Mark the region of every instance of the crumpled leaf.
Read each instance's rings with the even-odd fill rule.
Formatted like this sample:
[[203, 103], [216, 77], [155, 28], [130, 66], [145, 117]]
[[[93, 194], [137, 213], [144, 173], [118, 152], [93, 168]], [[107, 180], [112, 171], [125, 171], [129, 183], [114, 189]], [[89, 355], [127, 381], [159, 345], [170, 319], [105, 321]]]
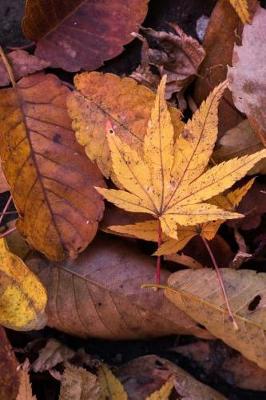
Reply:
[[[208, 240], [212, 240], [215, 236], [220, 226], [224, 222], [221, 220], [213, 222], [208, 222], [202, 225], [186, 226], [176, 225], [176, 233], [178, 240], [169, 238], [165, 235], [162, 235], [162, 239], [163, 243], [160, 247], [154, 254], [157, 255], [166, 255], [173, 254], [183, 249], [186, 245], [194, 236], [198, 235], [202, 236]], [[156, 220], [148, 220], [150, 221], [139, 222], [129, 225], [119, 225], [109, 226], [108, 229], [117, 233], [139, 238], [144, 240], [157, 242], [158, 238], [158, 226], [159, 222]], [[254, 183], [254, 179], [251, 179], [243, 186], [225, 195], [220, 195], [210, 200], [210, 203], [218, 206], [226, 210], [233, 211], [238, 205]]]
[[0, 239], [0, 324], [11, 329], [24, 331], [43, 328], [46, 322], [46, 318], [44, 311], [47, 301], [46, 291], [39, 280], [27, 267], [21, 259], [9, 251], [4, 239]]
[[[96, 337], [108, 339], [132, 339], [162, 336], [172, 334], [191, 334], [202, 337], [209, 337], [208, 332], [200, 328], [183, 313], [179, 313], [171, 303], [166, 301], [161, 293], [155, 295], [149, 290], [140, 289], [143, 283], [152, 281], [154, 277], [154, 261], [151, 257], [143, 255], [138, 247], [118, 239], [104, 236], [97, 238], [87, 250], [79, 256], [77, 260], [52, 265], [43, 259], [35, 258], [26, 262], [39, 277], [48, 291], [48, 303], [47, 310], [49, 326], [76, 336], [85, 337]], [[169, 275], [168, 271], [162, 271], [162, 282], [166, 281]]]
[[[107, 121], [111, 122], [118, 136], [125, 142], [136, 150], [141, 151], [143, 144], [143, 139], [155, 98], [155, 94], [144, 86], [136, 84], [135, 80], [128, 78], [121, 78], [112, 74], [104, 74], [97, 72], [85, 73], [76, 76], [74, 80], [76, 89], [68, 98], [68, 111], [73, 121], [72, 126], [76, 133], [77, 140], [85, 149], [87, 155], [92, 161], [96, 161], [98, 166], [104, 175], [109, 179], [111, 172], [111, 161], [110, 152], [106, 136], [106, 125]], [[175, 127], [175, 136], [179, 135], [183, 127], [181, 120], [181, 113], [175, 108], [170, 108], [171, 117]]]
[[215, 271], [207, 269], [200, 270], [184, 270], [172, 274], [168, 280], [168, 284], [171, 289], [165, 289], [165, 295], [171, 301], [180, 309], [185, 312], [192, 318], [204, 326], [215, 336], [223, 341], [230, 346], [242, 353], [245, 357], [254, 362], [261, 368], [266, 369], [266, 358], [265, 360], [266, 346], [265, 334], [266, 326], [266, 309], [265, 305], [266, 287], [266, 274], [262, 273], [257, 273], [251, 270], [244, 270], [220, 269], [225, 285], [232, 312], [239, 328], [237, 331], [228, 317], [228, 312], [224, 302], [217, 279]]
[[19, 373], [20, 377], [20, 382], [19, 391], [16, 400], [37, 400], [36, 396], [33, 396], [32, 391], [28, 370], [29, 369], [24, 366], [23, 365]]
[[203, 48], [198, 42], [197, 40], [185, 34], [179, 26], [175, 24], [170, 24], [175, 32], [156, 31], [150, 28], [140, 28], [144, 36], [143, 41], [152, 39], [152, 48], [145, 44], [142, 54], [142, 65], [138, 68], [137, 73], [131, 75], [143, 84], [147, 78], [141, 79], [142, 75], [141, 70], [147, 71], [147, 63], [157, 67], [158, 71], [162, 77], [165, 73], [167, 76], [165, 95], [167, 99], [171, 99], [172, 95], [183, 91], [193, 79], [196, 74], [199, 67], [205, 56], [205, 52]]
[[242, 215], [227, 211], [205, 201], [217, 195], [227, 189], [237, 180], [244, 176], [258, 161], [266, 156], [266, 149], [249, 156], [231, 160], [209, 169], [204, 173], [217, 136], [217, 115], [218, 103], [227, 84], [219, 85], [186, 125], [182, 134], [174, 141], [174, 130], [164, 97], [164, 89], [167, 77], [164, 77], [158, 91], [145, 138], [143, 148], [143, 157], [122, 140], [112, 130], [107, 136], [112, 158], [112, 163], [116, 179], [125, 190], [119, 190], [100, 188], [95, 189], [107, 199], [119, 207], [129, 211], [147, 213], [160, 220], [162, 231], [168, 236], [178, 240], [177, 227], [180, 225], [189, 226], [214, 220], [238, 218]]
[[9, 342], [5, 332], [4, 328], [0, 326], [0, 372], [1, 370], [0, 377], [0, 400], [16, 400], [19, 384], [19, 379], [18, 364], [13, 350]]
[[98, 223], [102, 216], [104, 204], [92, 186], [104, 183], [99, 171], [83, 154], [81, 147], [76, 143], [66, 108], [66, 97], [69, 91], [56, 76], [50, 75], [37, 74], [21, 79], [15, 88], [1, 89], [0, 104], [0, 132], [1, 144], [0, 151], [3, 169], [9, 185], [19, 216], [17, 227], [26, 239], [30, 245], [53, 260], [59, 260], [69, 256], [74, 257], [87, 246], [96, 234]]
[[69, 0], [62, 2], [62, 0], [26, 0], [25, 15], [22, 24], [24, 34], [29, 40], [37, 41], [36, 56], [49, 61], [53, 67], [59, 67], [72, 72], [82, 69], [91, 70], [99, 68], [105, 61], [114, 57], [121, 53], [124, 45], [133, 40], [131, 32], [137, 31], [139, 24], [143, 21], [147, 11], [147, 0], [120, 0], [113, 2], [106, 0], [97, 1], [87, 0]]
[[[213, 159], [217, 162], [221, 162], [227, 160], [231, 158], [253, 153], [263, 148], [261, 141], [257, 137], [248, 120], [246, 118], [236, 126], [225, 133], [218, 142], [217, 146], [217, 150], [213, 153]], [[266, 174], [266, 164], [265, 160], [261, 160], [248, 174], [258, 174], [256, 173]]]
[[59, 342], [58, 340], [51, 338], [47, 341], [45, 346], [41, 349], [37, 358], [32, 364], [32, 368], [34, 372], [42, 372], [53, 368], [60, 363], [65, 362], [72, 358], [76, 354], [73, 350]]
[[110, 399], [115, 400], [127, 400], [128, 398], [127, 394], [124, 389], [123, 385], [121, 383], [115, 376], [109, 368], [104, 364], [102, 364], [98, 371], [98, 375], [99, 383], [101, 389], [101, 393], [99, 399], [100, 400]]
[[248, 1], [246, 0], [229, 0], [231, 4], [234, 8], [240, 19], [241, 19], [242, 23], [250, 23], [251, 19], [249, 12], [248, 5]]
[[120, 367], [117, 373], [118, 377], [124, 386], [128, 394], [130, 400], [145, 400], [150, 395], [156, 391], [160, 390], [165, 383], [172, 379], [174, 383], [177, 393], [181, 399], [198, 400], [226, 400], [225, 397], [210, 387], [203, 384], [194, 378], [181, 368], [169, 361], [160, 357], [153, 355], [147, 355], [135, 359]]
[[67, 364], [62, 377], [61, 383], [59, 400], [99, 400], [99, 392], [100, 390], [97, 378], [97, 376], [91, 373], [83, 368], [79, 368], [74, 366], [70, 364]]
[[266, 10], [258, 6], [258, 8], [251, 25], [245, 25], [242, 38], [242, 46], [234, 46], [233, 67], [228, 69], [228, 77], [235, 105], [242, 112], [246, 114], [252, 127], [254, 128], [257, 135], [265, 147], [266, 145], [266, 114], [265, 110], [266, 106], [265, 86], [266, 74], [265, 68], [261, 68], [266, 62], [266, 46], [264, 38], [264, 34], [266, 31], [265, 18], [266, 20]]
[[[12, 67], [15, 79], [18, 80], [23, 77], [46, 68], [51, 64], [47, 61], [43, 60], [23, 50], [16, 50], [7, 54], [7, 57]], [[6, 86], [10, 84], [10, 79], [5, 67], [2, 61], [0, 61], [0, 86]]]
[[239, 353], [233, 350], [220, 341], [204, 341], [200, 340], [196, 342], [171, 348], [171, 350], [180, 354], [192, 361], [207, 374], [207, 377], [215, 378], [217, 376], [226, 382], [230, 385], [239, 387], [245, 389], [260, 391], [266, 391], [266, 371], [260, 368], [254, 363], [246, 359]]

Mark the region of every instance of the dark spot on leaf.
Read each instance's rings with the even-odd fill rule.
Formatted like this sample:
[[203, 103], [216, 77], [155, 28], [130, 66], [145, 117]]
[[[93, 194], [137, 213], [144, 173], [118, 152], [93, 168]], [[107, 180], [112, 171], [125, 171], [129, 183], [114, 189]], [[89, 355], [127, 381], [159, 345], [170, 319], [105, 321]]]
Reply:
[[261, 300], [261, 296], [260, 295], [256, 295], [253, 300], [249, 303], [248, 308], [249, 311], [254, 311], [258, 306]]
[[103, 303], [99, 302], [97, 304], [99, 307], [103, 305], [101, 304]]
[[53, 139], [52, 139], [54, 143], [56, 143], [60, 144], [61, 142], [61, 135], [57, 133], [55, 135], [54, 133]]

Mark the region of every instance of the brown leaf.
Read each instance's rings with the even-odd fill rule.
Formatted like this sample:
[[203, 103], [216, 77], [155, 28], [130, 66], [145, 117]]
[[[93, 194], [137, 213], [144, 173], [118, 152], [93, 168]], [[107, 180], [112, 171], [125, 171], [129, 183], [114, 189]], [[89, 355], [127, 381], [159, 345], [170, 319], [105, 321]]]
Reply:
[[0, 400], [15, 400], [18, 392], [19, 382], [19, 374], [17, 369], [18, 365], [15, 355], [9, 342], [5, 332], [4, 328], [0, 326], [0, 387]]
[[197, 342], [186, 345], [173, 348], [171, 350], [183, 355], [191, 360], [204, 370], [205, 373], [213, 379], [215, 375], [221, 378], [229, 384], [235, 386], [245, 389], [260, 391], [266, 391], [266, 371], [260, 368], [254, 363], [243, 357], [240, 353], [236, 352], [221, 342], [197, 341]]
[[[47, 61], [43, 60], [23, 50], [16, 50], [9, 53], [7, 57], [9, 61], [12, 66], [15, 79], [17, 80], [23, 77], [46, 68], [51, 64]], [[2, 61], [0, 61], [0, 86], [5, 86], [9, 85], [10, 81], [8, 74], [4, 65]]]
[[28, 362], [26, 362], [22, 367], [20, 370], [19, 374], [20, 378], [20, 382], [18, 394], [16, 400], [37, 400], [36, 396], [33, 396], [32, 393], [32, 389], [30, 381], [30, 378], [28, 370]]
[[66, 108], [66, 97], [69, 91], [55, 75], [49, 75], [38, 74], [21, 79], [15, 88], [7, 89], [2, 89], [0, 101], [1, 152], [2, 164], [19, 216], [17, 228], [23, 234], [30, 245], [42, 252], [49, 258], [56, 260], [62, 259], [68, 256], [75, 256], [87, 246], [94, 237], [103, 212], [103, 202], [92, 186], [104, 184], [98, 169], [85, 156], [80, 146], [76, 143]]
[[[117, 239], [105, 237], [96, 239], [93, 243], [75, 262], [69, 261], [59, 264], [54, 264], [52, 268], [47, 268], [47, 262], [37, 258], [27, 264], [36, 272], [48, 291], [48, 305], [47, 310], [49, 326], [74, 335], [85, 337], [91, 336], [109, 339], [129, 339], [155, 337], [176, 333], [191, 334], [210, 337], [206, 331], [198, 327], [182, 313], [178, 312], [174, 306], [164, 299], [163, 294], [141, 289], [141, 284], [154, 281], [155, 269], [155, 260], [140, 253], [137, 247]], [[170, 273], [163, 271], [162, 281], [165, 282]]]
[[0, 165], [0, 193], [2, 193], [8, 191], [10, 190], [8, 189], [10, 189], [5, 177], [1, 164]]
[[195, 400], [226, 400], [224, 396], [223, 396], [213, 389], [199, 382], [185, 371], [166, 359], [161, 358], [154, 355], [147, 355], [133, 360], [119, 368], [117, 375], [123, 384], [128, 394], [128, 400], [145, 400], [147, 396], [159, 389], [171, 377], [173, 377], [175, 387], [180, 399]]
[[175, 24], [171, 24], [172, 27], [175, 33], [162, 31], [156, 31], [150, 28], [142, 28], [141, 31], [148, 40], [152, 40], [153, 45], [148, 49], [146, 45], [146, 54], [143, 54], [143, 61], [144, 65], [148, 63], [158, 68], [158, 71], [161, 77], [166, 74], [167, 76], [166, 89], [166, 99], [170, 99], [173, 94], [183, 91], [192, 80], [197, 73], [197, 71], [205, 56], [205, 52], [203, 48], [198, 42], [197, 40], [185, 34], [179, 26]]
[[243, 32], [242, 42], [242, 46], [234, 46], [233, 67], [228, 69], [228, 77], [233, 96], [234, 102], [237, 108], [242, 112], [246, 114], [257, 135], [265, 147], [266, 145], [266, 100], [265, 89], [266, 71], [263, 67], [266, 62], [266, 44], [265, 40], [266, 28], [265, 22], [266, 16], [266, 11], [259, 6], [254, 17], [251, 25], [245, 25]]
[[60, 363], [65, 362], [72, 358], [76, 354], [73, 350], [59, 342], [58, 340], [52, 338], [47, 341], [45, 346], [40, 350], [38, 357], [32, 364], [32, 368], [34, 372], [42, 372], [53, 368]]
[[[227, 64], [231, 65], [233, 49], [234, 44], [238, 37], [241, 30], [242, 25], [237, 15], [233, 10], [228, 0], [219, 0], [216, 5], [212, 13], [204, 39], [203, 46], [206, 52], [206, 56], [199, 70], [199, 75], [201, 75], [196, 81], [195, 85], [194, 98], [198, 106], [205, 99], [213, 89], [216, 86], [226, 78], [227, 72]], [[222, 134], [236, 125], [243, 119], [239, 111], [235, 108], [230, 91], [227, 89], [220, 104], [219, 113], [219, 133]]]
[[[92, 161], [96, 161], [100, 169], [106, 177], [109, 177], [111, 172], [111, 165], [110, 152], [106, 136], [106, 123], [109, 119], [116, 133], [122, 140], [137, 150], [141, 150], [143, 145], [143, 140], [155, 99], [155, 94], [144, 86], [137, 84], [133, 79], [127, 78], [121, 78], [112, 74], [104, 74], [97, 72], [76, 75], [75, 80], [75, 86], [77, 90], [70, 95], [68, 99], [68, 110], [73, 121], [72, 126], [75, 131], [78, 142], [84, 147], [88, 156]], [[170, 108], [171, 117], [175, 128], [175, 135], [179, 135], [183, 125], [180, 119], [181, 115], [180, 111], [175, 108]]]
[[121, 53], [124, 45], [134, 39], [130, 32], [136, 31], [146, 15], [148, 0], [120, 0], [111, 2], [107, 0], [96, 1], [92, 0], [54, 0], [48, 2], [44, 0], [27, 0], [24, 19], [22, 25], [25, 36], [29, 39], [38, 42], [35, 54], [39, 57], [49, 61], [53, 67], [59, 67], [72, 72], [82, 69], [91, 70], [99, 68], [105, 60], [111, 59]]

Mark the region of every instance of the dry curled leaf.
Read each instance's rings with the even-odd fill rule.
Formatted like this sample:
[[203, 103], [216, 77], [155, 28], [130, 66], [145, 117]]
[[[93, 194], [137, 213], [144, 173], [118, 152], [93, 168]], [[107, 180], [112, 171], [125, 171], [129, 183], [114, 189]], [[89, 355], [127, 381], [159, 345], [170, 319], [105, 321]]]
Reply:
[[61, 382], [60, 393], [59, 400], [100, 400], [99, 394], [100, 390], [96, 375], [93, 374], [83, 368], [78, 368], [70, 364], [67, 364], [62, 377]]
[[124, 45], [134, 39], [130, 33], [137, 30], [139, 24], [143, 21], [147, 11], [147, 0], [117, 0], [113, 2], [106, 0], [97, 1], [93, 0], [52, 0], [48, 2], [44, 0], [26, 0], [25, 14], [22, 25], [25, 36], [29, 39], [38, 42], [35, 54], [39, 57], [49, 61], [53, 67], [59, 67], [74, 72], [83, 69], [91, 70], [99, 68], [105, 61], [114, 57], [121, 53]]
[[265, 88], [266, 72], [264, 66], [266, 62], [266, 44], [264, 39], [266, 31], [266, 26], [265, 22], [266, 16], [266, 10], [259, 6], [255, 15], [251, 25], [245, 25], [242, 37], [242, 46], [234, 46], [233, 67], [228, 69], [228, 77], [233, 96], [234, 102], [237, 108], [242, 112], [246, 114], [259, 139], [266, 147], [266, 112], [265, 114], [266, 102]]
[[[41, 70], [47, 68], [50, 64], [49, 62], [41, 59], [23, 50], [16, 50], [8, 53], [7, 57], [13, 69], [14, 77], [17, 80], [23, 77]], [[10, 78], [2, 61], [0, 63], [0, 86], [7, 86], [10, 82]]]
[[266, 329], [266, 309], [265, 305], [266, 291], [266, 276], [263, 272], [258, 274], [254, 271], [250, 270], [244, 270], [220, 269], [224, 281], [227, 294], [233, 314], [239, 328], [237, 331], [228, 317], [228, 313], [217, 280], [215, 271], [205, 269], [201, 270], [192, 270], [180, 271], [171, 275], [168, 281], [169, 287], [174, 289], [165, 289], [165, 295], [170, 300], [180, 309], [185, 312], [192, 318], [204, 326], [215, 336], [223, 341], [230, 346], [242, 353], [245, 357], [254, 362], [261, 368], [266, 369], [266, 361], [265, 357], [266, 347], [265, 333]]
[[[48, 304], [47, 308], [48, 320], [48, 325], [62, 331], [81, 337], [96, 337], [108, 339], [130, 339], [154, 337], [178, 333], [191, 334], [202, 337], [209, 337], [208, 333], [192, 322], [185, 314], [177, 312], [176, 308], [159, 293], [155, 296], [151, 291], [140, 289], [143, 283], [152, 281], [154, 277], [154, 263], [151, 257], [142, 255], [138, 247], [118, 239], [105, 237], [96, 239], [92, 244], [77, 260], [48, 266], [47, 261], [38, 258], [27, 261], [30, 268], [36, 272], [48, 291]], [[162, 280], [164, 283], [169, 275], [167, 271], [162, 271]]]
[[[126, 143], [139, 151], [142, 150], [143, 143], [143, 139], [155, 98], [155, 94], [147, 88], [136, 83], [133, 79], [127, 78], [121, 78], [112, 74], [104, 74], [97, 72], [76, 75], [75, 80], [76, 91], [71, 94], [68, 99], [68, 107], [69, 113], [73, 121], [72, 126], [76, 133], [77, 140], [85, 149], [87, 155], [92, 161], [96, 161], [98, 166], [104, 175], [108, 178], [111, 173], [111, 158], [106, 136], [106, 122], [110, 121], [116, 131], [116, 134]], [[183, 125], [180, 119], [182, 114], [176, 108], [170, 108], [171, 115], [175, 128], [175, 135], [179, 135]]]
[[213, 377], [217, 376], [232, 386], [236, 386], [245, 389], [260, 391], [266, 391], [266, 371], [260, 368], [254, 363], [246, 359], [239, 353], [233, 350], [220, 341], [205, 341], [199, 340], [199, 341], [185, 345], [171, 348], [171, 350], [189, 359], [203, 370], [208, 377]]
[[37, 277], [31, 272], [20, 258], [9, 251], [4, 239], [0, 239], [0, 323], [4, 326], [16, 330], [27, 330], [40, 329], [45, 325], [46, 319], [44, 311], [47, 301], [46, 291]]
[[30, 245], [53, 260], [59, 260], [69, 256], [75, 256], [87, 246], [96, 234], [98, 223], [102, 216], [104, 207], [103, 202], [93, 187], [97, 183], [105, 184], [96, 166], [91, 163], [83, 153], [82, 149], [75, 141], [66, 107], [66, 97], [69, 91], [56, 76], [50, 75], [37, 74], [21, 79], [14, 88], [1, 90], [0, 105], [1, 146], [0, 151], [3, 169], [9, 185], [19, 216], [17, 227], [26, 239]]
[[[166, 389], [170, 389], [170, 382], [173, 382], [179, 398], [193, 400], [226, 400], [224, 396], [223, 396], [213, 389], [203, 384], [194, 378], [181, 368], [169, 361], [160, 357], [153, 355], [146, 355], [148, 356], [139, 357], [131, 361], [119, 368], [117, 375], [127, 391], [129, 400], [146, 400], [148, 396], [161, 389], [164, 384], [168, 382]], [[162, 397], [163, 400], [169, 399], [166, 397]], [[176, 393], [174, 389], [172, 393]]]
[[[141, 31], [147, 40], [152, 39], [153, 47], [149, 47], [145, 45], [142, 53], [144, 70], [147, 63], [157, 67], [160, 75], [167, 74], [166, 89], [165, 93], [166, 99], [170, 99], [172, 95], [183, 91], [193, 79], [196, 74], [199, 67], [205, 56], [205, 52], [203, 48], [198, 42], [197, 40], [185, 34], [179, 26], [175, 24], [170, 24], [175, 32], [156, 31], [150, 28], [142, 28]], [[140, 65], [137, 74], [131, 75], [140, 79], [141, 66]]]
[[100, 395], [99, 400], [104, 400], [108, 399], [117, 400], [128, 400], [128, 397], [123, 386], [119, 380], [105, 364], [102, 364], [99, 369], [98, 372], [98, 378], [101, 391], [100, 390]]
[[72, 358], [76, 354], [73, 350], [59, 342], [58, 340], [52, 338], [47, 341], [45, 346], [40, 350], [37, 359], [33, 362], [31, 367], [34, 372], [41, 372], [52, 369], [60, 363], [65, 362]]
[[20, 382], [18, 394], [16, 400], [37, 400], [36, 396], [33, 396], [32, 391], [28, 369], [26, 366], [22, 366], [22, 367], [19, 372], [20, 380]]
[[218, 86], [184, 127], [183, 133], [174, 140], [174, 129], [164, 96], [166, 77], [164, 77], [159, 87], [144, 140], [142, 156], [112, 131], [109, 132], [107, 137], [112, 157], [112, 164], [116, 179], [124, 190], [96, 188], [106, 199], [119, 207], [129, 211], [147, 213], [160, 220], [162, 231], [168, 236], [178, 240], [177, 228], [179, 225], [190, 226], [210, 221], [240, 218], [240, 214], [234, 213], [206, 202], [225, 190], [242, 177], [260, 160], [266, 156], [266, 149], [249, 156], [231, 160], [206, 170], [217, 135], [217, 117], [218, 103], [226, 86], [226, 82]]
[[13, 350], [9, 342], [5, 332], [4, 328], [0, 326], [0, 387], [0, 400], [16, 400], [19, 384], [19, 379], [18, 364]]

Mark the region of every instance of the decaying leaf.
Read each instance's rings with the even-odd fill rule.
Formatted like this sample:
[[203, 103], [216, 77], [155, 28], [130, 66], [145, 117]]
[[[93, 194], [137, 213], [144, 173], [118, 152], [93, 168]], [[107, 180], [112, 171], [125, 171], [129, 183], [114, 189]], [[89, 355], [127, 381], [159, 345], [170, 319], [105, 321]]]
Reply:
[[19, 379], [18, 364], [15, 355], [6, 335], [4, 328], [0, 326], [0, 387], [0, 400], [16, 400], [19, 384]]
[[145, 37], [141, 40], [152, 39], [153, 47], [145, 45], [142, 53], [143, 65], [138, 68], [137, 74], [133, 74], [132, 76], [138, 79], [141, 83], [145, 83], [141, 79], [141, 68], [145, 69], [147, 63], [157, 67], [160, 75], [167, 74], [166, 89], [165, 93], [166, 99], [170, 99], [174, 93], [182, 92], [193, 79], [196, 74], [199, 67], [205, 56], [205, 51], [198, 41], [190, 36], [186, 35], [178, 25], [170, 24], [175, 32], [156, 31], [150, 28], [142, 28], [141, 31]]
[[111, 399], [114, 400], [127, 400], [128, 398], [127, 393], [126, 393], [124, 388], [120, 381], [115, 376], [109, 368], [104, 364], [102, 364], [98, 371], [98, 375], [99, 383], [101, 390], [101, 394], [99, 398], [99, 400]]
[[[9, 61], [12, 66], [14, 77], [17, 80], [23, 77], [41, 70], [47, 68], [50, 64], [49, 62], [41, 59], [23, 50], [16, 50], [9, 53], [7, 57]], [[0, 86], [7, 86], [10, 82], [10, 78], [2, 61], [0, 61]]]
[[[215, 236], [219, 228], [223, 221], [219, 220], [214, 222], [208, 222], [202, 225], [186, 226], [176, 225], [176, 233], [178, 240], [169, 238], [165, 235], [162, 236], [162, 241], [164, 242], [154, 254], [157, 255], [166, 255], [173, 254], [183, 249], [186, 245], [193, 237], [198, 235], [202, 236], [208, 240], [212, 240]], [[139, 238], [140, 239], [157, 242], [158, 238], [158, 226], [159, 222], [156, 220], [150, 220], [148, 221], [140, 222], [130, 225], [119, 225], [109, 226], [109, 230], [122, 234]], [[209, 201], [210, 203], [232, 212], [239, 204], [242, 199], [246, 194], [254, 183], [254, 179], [251, 179], [242, 187], [230, 192], [226, 195], [219, 195]]]
[[205, 341], [199, 340], [199, 341], [185, 345], [171, 348], [171, 351], [177, 352], [195, 363], [202, 369], [208, 377], [212, 377], [212, 379], [218, 376], [230, 385], [239, 387], [245, 389], [260, 391], [266, 391], [266, 371], [260, 368], [254, 363], [246, 359], [239, 353], [233, 350], [220, 341]]
[[[214, 153], [213, 157], [216, 162], [221, 162], [230, 159], [230, 158], [242, 156], [246, 154], [250, 154], [263, 148], [261, 141], [257, 137], [248, 120], [246, 119], [230, 130], [229, 130], [222, 136], [217, 145], [217, 149]], [[258, 174], [256, 173], [266, 174], [266, 164], [265, 160], [261, 160], [248, 174]]]
[[266, 72], [264, 66], [266, 62], [266, 44], [264, 38], [266, 30], [266, 11], [259, 6], [254, 17], [251, 25], [245, 25], [242, 37], [242, 46], [234, 46], [233, 67], [228, 69], [228, 77], [233, 96], [234, 102], [237, 108], [242, 112], [246, 114], [251, 124], [262, 143], [266, 146], [266, 112], [265, 114], [266, 102], [265, 88]]
[[[127, 78], [121, 78], [112, 74], [104, 74], [97, 72], [85, 73], [76, 76], [74, 80], [76, 89], [68, 98], [68, 110], [73, 121], [72, 126], [76, 133], [76, 137], [79, 143], [85, 148], [86, 153], [92, 161], [96, 161], [98, 166], [104, 175], [108, 178], [111, 173], [111, 158], [106, 136], [106, 122], [109, 120], [112, 124], [118, 136], [129, 145], [139, 151], [142, 150], [144, 136], [155, 98], [155, 94], [144, 86], [137, 84], [133, 79]], [[181, 120], [181, 113], [175, 108], [170, 108], [171, 117], [174, 123], [175, 135], [179, 135], [183, 127]]]
[[101, 175], [96, 166], [91, 163], [83, 153], [82, 149], [75, 141], [66, 107], [66, 97], [69, 91], [55, 75], [36, 74], [29, 77], [24, 78], [13, 88], [1, 90], [0, 103], [1, 152], [2, 166], [6, 177], [19, 215], [17, 227], [31, 246], [43, 253], [49, 258], [56, 260], [62, 259], [68, 256], [75, 256], [87, 246], [96, 234], [98, 223], [102, 216], [104, 206], [100, 197], [92, 187], [96, 184], [104, 184]]
[[72, 358], [76, 354], [73, 350], [59, 342], [58, 340], [52, 338], [47, 341], [45, 346], [40, 350], [38, 357], [32, 364], [32, 370], [35, 372], [42, 372], [53, 368], [60, 363], [65, 362]]
[[[178, 396], [177, 398], [193, 400], [226, 400], [224, 396], [223, 396], [213, 389], [205, 385], [198, 381], [181, 368], [169, 361], [160, 357], [153, 355], [146, 355], [148, 356], [139, 357], [120, 367], [117, 373], [118, 378], [119, 378], [128, 394], [129, 400], [145, 400], [155, 392], [160, 390], [165, 383], [173, 380], [176, 392]], [[162, 397], [163, 400], [169, 399], [168, 398]]]
[[148, 400], [169, 400], [171, 392], [172, 392], [174, 387], [174, 383], [172, 378], [171, 378], [158, 390], [157, 390], [145, 399]]
[[22, 367], [19, 372], [20, 380], [19, 391], [16, 400], [37, 400], [36, 396], [33, 396], [32, 391], [29, 374], [28, 372], [28, 368], [27, 368], [23, 366]]
[[[170, 302], [166, 301], [160, 292], [155, 296], [151, 291], [140, 289], [143, 283], [152, 281], [154, 277], [154, 263], [152, 258], [141, 253], [138, 247], [123, 241], [119, 238], [99, 237], [92, 244], [77, 260], [48, 266], [47, 261], [38, 258], [27, 261], [30, 268], [37, 273], [48, 291], [48, 304], [47, 308], [48, 322], [50, 326], [73, 335], [83, 337], [96, 337], [110, 339], [132, 339], [162, 336], [172, 334], [192, 334], [202, 337], [209, 337], [208, 332], [196, 326], [194, 322], [183, 313], [178, 311]], [[162, 282], [166, 281], [169, 275], [168, 271], [162, 271]]]
[[119, 190], [100, 188], [96, 188], [106, 199], [119, 207], [129, 211], [147, 213], [160, 220], [162, 231], [168, 236], [178, 240], [177, 228], [179, 225], [190, 226], [214, 220], [238, 218], [242, 215], [218, 207], [205, 201], [210, 199], [227, 189], [236, 181], [242, 177], [260, 160], [266, 156], [266, 149], [252, 155], [234, 159], [211, 168], [205, 172], [217, 135], [217, 115], [218, 103], [226, 86], [226, 82], [218, 86], [186, 125], [182, 134], [174, 141], [174, 131], [170, 115], [164, 97], [164, 92], [166, 77], [164, 77], [158, 91], [143, 145], [143, 157], [112, 131], [107, 136], [112, 158], [112, 165], [117, 180], [125, 190]]
[[199, 323], [206, 327], [212, 334], [243, 354], [245, 357], [254, 362], [260, 367], [266, 369], [266, 342], [265, 338], [266, 322], [266, 309], [265, 305], [266, 291], [266, 275], [262, 273], [258, 274], [254, 271], [250, 270], [243, 270], [221, 269], [222, 274], [233, 314], [239, 328], [236, 331], [228, 317], [227, 310], [224, 303], [224, 299], [220, 291], [215, 272], [207, 269], [201, 270], [188, 270], [180, 271], [171, 275], [168, 281], [169, 286], [175, 290], [165, 289], [165, 295], [170, 300], [179, 308], [185, 312]]
[[246, 0], [229, 0], [231, 4], [234, 8], [239, 17], [243, 23], [248, 23], [252, 20], [251, 19], [248, 8], [248, 1]]
[[82, 69], [91, 70], [99, 68], [105, 60], [111, 59], [121, 53], [124, 45], [133, 40], [131, 33], [137, 30], [139, 25], [143, 20], [147, 11], [147, 0], [120, 0], [113, 2], [106, 0], [99, 1], [85, 0], [52, 0], [48, 2], [44, 0], [26, 0], [25, 14], [22, 25], [25, 36], [29, 39], [37, 42], [37, 47], [35, 54], [39, 57], [49, 61], [53, 67], [59, 67], [74, 72]]
[[59, 400], [100, 400], [99, 394], [100, 388], [97, 380], [97, 376], [82, 368], [78, 368], [70, 364], [67, 364], [62, 377], [61, 384]]
[[4, 239], [0, 239], [0, 323], [4, 326], [16, 330], [24, 330], [40, 329], [45, 325], [46, 319], [44, 311], [47, 301], [46, 291], [39, 280], [27, 267], [21, 259], [9, 251]]

